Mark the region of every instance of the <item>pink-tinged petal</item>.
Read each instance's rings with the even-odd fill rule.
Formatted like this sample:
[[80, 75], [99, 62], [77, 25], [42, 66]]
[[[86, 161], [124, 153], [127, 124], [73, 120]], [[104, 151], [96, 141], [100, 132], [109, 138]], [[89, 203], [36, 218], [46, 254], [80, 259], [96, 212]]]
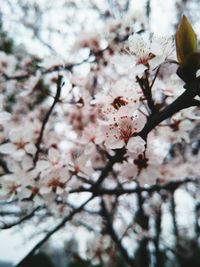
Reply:
[[37, 149], [35, 145], [31, 143], [30, 143], [26, 145], [25, 146], [25, 151], [29, 154], [34, 155], [36, 153]]
[[40, 193], [43, 194], [49, 194], [51, 192], [51, 188], [50, 187], [42, 186], [40, 189]]
[[1, 176], [1, 179], [5, 181], [14, 181], [15, 179], [15, 175], [11, 174], [8, 174]]
[[165, 61], [165, 56], [161, 55], [159, 56], [157, 56], [150, 60], [149, 59], [149, 63], [150, 69], [154, 69], [159, 66], [159, 65]]
[[143, 37], [138, 34], [134, 34], [132, 35], [128, 38], [129, 48], [131, 52], [137, 55], [143, 55], [149, 52], [150, 50], [150, 45], [144, 41]]
[[29, 128], [29, 129], [24, 130], [22, 133], [22, 138], [24, 142], [31, 142], [33, 137], [33, 133], [32, 129]]
[[25, 156], [22, 161], [22, 166], [23, 170], [28, 171], [26, 170], [30, 170], [33, 166], [33, 161], [32, 157], [26, 156]]
[[9, 139], [12, 141], [10, 142], [17, 143], [21, 141], [22, 129], [14, 129], [10, 131], [9, 134]]
[[137, 175], [138, 171], [137, 166], [132, 163], [126, 162], [122, 165], [121, 171], [120, 173], [123, 178], [130, 178], [135, 179]]
[[15, 161], [15, 160], [10, 158], [6, 163], [8, 168], [10, 172], [16, 173], [20, 172], [21, 168], [19, 164], [19, 162]]
[[36, 206], [39, 206], [43, 204], [44, 202], [43, 198], [41, 196], [37, 195], [35, 195], [33, 199], [34, 202]]
[[58, 194], [62, 194], [64, 192], [64, 188], [58, 187], [56, 189], [56, 193]]
[[16, 146], [14, 144], [10, 143], [7, 143], [0, 145], [0, 153], [7, 154], [11, 154], [15, 152], [16, 150]]
[[48, 152], [48, 156], [49, 160], [53, 163], [57, 163], [59, 161], [60, 155], [59, 151], [56, 149], [52, 147], [51, 147]]
[[135, 66], [136, 62], [136, 60], [135, 56], [131, 55], [120, 55], [118, 56], [114, 56], [112, 59], [112, 63], [115, 64], [116, 67], [120, 69], [124, 72], [126, 72], [131, 66]]
[[146, 142], [145, 144], [145, 142], [141, 137], [138, 136], [130, 138], [127, 144], [127, 148], [129, 152], [137, 154], [140, 154], [144, 152]]
[[1, 113], [0, 111], [0, 122], [8, 120], [11, 118], [11, 114], [7, 112], [2, 111]]
[[40, 160], [38, 161], [36, 166], [39, 171], [42, 171], [50, 167], [51, 166], [50, 162], [49, 162], [45, 160]]
[[142, 130], [146, 122], [146, 117], [142, 114], [140, 112], [136, 111], [133, 115], [133, 124], [136, 132], [138, 132]]
[[104, 141], [106, 142], [104, 143], [107, 148], [112, 149], [117, 149], [122, 148], [125, 144], [126, 143], [122, 140], [114, 138], [108, 138]]
[[25, 153], [24, 149], [20, 149], [18, 150], [17, 150], [11, 155], [15, 160], [20, 161], [21, 161], [22, 157], [25, 156], [26, 153]]

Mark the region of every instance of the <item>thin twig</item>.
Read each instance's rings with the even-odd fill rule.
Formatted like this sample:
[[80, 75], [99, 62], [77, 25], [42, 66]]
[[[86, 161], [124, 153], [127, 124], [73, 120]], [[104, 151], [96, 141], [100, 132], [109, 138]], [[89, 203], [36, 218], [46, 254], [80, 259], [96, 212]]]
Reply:
[[42, 123], [42, 124], [39, 136], [37, 141], [36, 144], [37, 151], [36, 151], [34, 159], [34, 165], [36, 165], [39, 156], [40, 150], [40, 148], [41, 144], [45, 129], [46, 126], [50, 116], [55, 106], [59, 101], [60, 96], [62, 87], [62, 77], [60, 74], [58, 77], [57, 85], [57, 89], [55, 97], [53, 103], [50, 108], [46, 114], [46, 115]]
[[161, 190], [165, 190], [171, 192], [172, 192], [178, 188], [179, 187], [190, 182], [194, 183], [197, 181], [196, 180], [189, 178], [187, 178], [183, 180], [177, 180], [173, 181], [163, 184], [156, 184], [149, 187], [141, 187], [143, 186], [132, 188], [122, 188], [124, 187], [119, 188], [119, 187], [112, 189], [102, 188], [104, 187], [98, 188], [94, 188], [96, 189], [91, 188], [87, 188], [81, 187], [74, 189], [70, 190], [69, 194], [70, 193], [74, 193], [89, 192], [93, 193], [97, 196], [106, 195], [112, 195], [119, 196], [125, 194], [132, 194], [144, 192], [152, 193], [155, 192], [160, 192]]
[[131, 267], [135, 267], [136, 265], [134, 259], [129, 256], [127, 251], [122, 244], [120, 239], [117, 235], [117, 233], [116, 233], [111, 220], [110, 215], [106, 207], [105, 203], [102, 198], [101, 204], [102, 210], [102, 215], [105, 220], [105, 224], [107, 232], [111, 237], [120, 251], [122, 255], [126, 261]]
[[27, 215], [23, 217], [17, 221], [13, 223], [7, 224], [5, 222], [3, 226], [0, 226], [0, 229], [8, 229], [20, 224], [24, 222], [25, 221], [29, 220], [30, 219], [35, 215], [36, 211], [40, 210], [41, 208], [42, 207], [39, 207], [35, 208], [32, 212]]
[[77, 208], [72, 211], [68, 216], [64, 217], [64, 219], [51, 230], [38, 242], [24, 258], [16, 265], [14, 266], [16, 267], [20, 267], [23, 262], [28, 258], [33, 255], [52, 235], [58, 231], [63, 227], [64, 227], [67, 222], [73, 218], [75, 214], [79, 213], [94, 197], [95, 196], [92, 196], [88, 199], [81, 205]]

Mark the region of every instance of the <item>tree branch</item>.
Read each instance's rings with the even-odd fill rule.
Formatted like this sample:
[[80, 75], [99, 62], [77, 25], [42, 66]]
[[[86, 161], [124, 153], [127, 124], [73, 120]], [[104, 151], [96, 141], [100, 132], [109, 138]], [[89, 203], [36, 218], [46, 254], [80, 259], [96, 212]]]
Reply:
[[200, 94], [200, 83], [198, 79], [195, 82], [191, 84], [185, 85], [186, 90], [173, 102], [169, 105], [159, 112], [155, 113], [153, 116], [149, 117], [149, 119], [144, 127], [138, 134], [139, 136], [145, 140], [147, 139], [147, 135], [158, 125], [163, 121], [166, 119], [171, 117], [176, 113], [181, 110], [189, 107], [194, 106], [194, 97]]
[[156, 184], [149, 187], [142, 187], [142, 186], [134, 188], [122, 188], [124, 187], [118, 188], [119, 187], [112, 189], [102, 188], [96, 188], [94, 189], [90, 188], [86, 188], [82, 187], [70, 190], [69, 194], [70, 193], [73, 193], [90, 192], [95, 194], [95, 196], [109, 195], [113, 195], [118, 196], [125, 194], [132, 194], [144, 192], [152, 193], [155, 192], [159, 192], [162, 190], [164, 190], [172, 192], [176, 190], [179, 187], [187, 183], [191, 182], [195, 183], [196, 182], [195, 180], [190, 178], [187, 178], [183, 180], [178, 180], [169, 182], [161, 185], [162, 184]]
[[41, 208], [42, 207], [39, 207], [35, 208], [32, 212], [27, 215], [23, 217], [19, 220], [13, 223], [9, 224], [4, 223], [2, 227], [1, 225], [0, 228], [1, 230], [6, 229], [8, 229], [20, 224], [25, 221], [29, 220], [30, 219], [35, 215], [36, 211], [40, 210]]
[[35, 154], [34, 160], [34, 165], [36, 165], [39, 155], [40, 151], [40, 147], [44, 133], [46, 125], [53, 110], [56, 104], [59, 100], [61, 92], [62, 86], [62, 77], [60, 74], [58, 77], [57, 85], [57, 89], [55, 97], [53, 103], [50, 108], [46, 114], [45, 118], [44, 119], [41, 127], [40, 134], [36, 143], [36, 146], [37, 150]]
[[94, 197], [95, 196], [92, 196], [81, 205], [77, 208], [75, 209], [67, 216], [58, 224], [43, 237], [32, 249], [17, 265], [14, 266], [16, 267], [20, 267], [23, 262], [29, 257], [33, 255], [50, 237], [64, 226], [65, 226], [66, 223], [74, 217], [74, 215], [81, 211]]
[[105, 203], [102, 198], [101, 204], [102, 210], [102, 216], [103, 216], [105, 220], [107, 233], [111, 236], [112, 240], [113, 240], [120, 251], [122, 255], [128, 264], [132, 267], [136, 267], [135, 261], [129, 256], [126, 250], [123, 246], [120, 239], [117, 235], [113, 227], [112, 222], [110, 218], [110, 216], [105, 204]]

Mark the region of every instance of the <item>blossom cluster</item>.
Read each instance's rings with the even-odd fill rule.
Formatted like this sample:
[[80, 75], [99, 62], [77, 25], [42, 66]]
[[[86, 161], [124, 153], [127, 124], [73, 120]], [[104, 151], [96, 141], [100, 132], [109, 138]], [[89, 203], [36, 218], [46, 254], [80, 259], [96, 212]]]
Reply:
[[[174, 146], [181, 143], [188, 145], [191, 141], [191, 135], [198, 125], [199, 113], [195, 106], [173, 115], [154, 127], [144, 137], [142, 133], [155, 114], [161, 112], [183, 92], [183, 83], [175, 73], [176, 67], [176, 58], [173, 38], [152, 36], [146, 37], [138, 33], [126, 33], [126, 43], [120, 41], [116, 44], [116, 39], [105, 40], [103, 49], [100, 36], [94, 34], [84, 36], [74, 47], [73, 52], [87, 48], [90, 52], [89, 57], [82, 62], [73, 64], [63, 61], [57, 68], [57, 58], [45, 59], [39, 64], [36, 72], [30, 74], [30, 66], [34, 59], [25, 59], [19, 62], [17, 57], [11, 56], [3, 52], [0, 53], [0, 72], [2, 73], [0, 86], [1, 94], [1, 111], [0, 115], [1, 133], [0, 155], [1, 175], [0, 201], [13, 202], [17, 203], [21, 209], [27, 210], [40, 206], [44, 207], [52, 213], [62, 216], [70, 211], [69, 202], [72, 198], [72, 203], [76, 204], [71, 196], [75, 193], [88, 192], [92, 193], [96, 185], [110, 189], [120, 187], [125, 188], [134, 187], [139, 184], [144, 186], [192, 177], [197, 178], [199, 170], [191, 167], [199, 160], [189, 150], [187, 163], [180, 154], [173, 156], [171, 152]], [[102, 174], [109, 162], [120, 150], [123, 156], [116, 160], [100, 184]], [[26, 75], [25, 82], [17, 78]], [[179, 163], [179, 169], [174, 172], [174, 168]], [[60, 83], [58, 77], [57, 70], [62, 78]], [[58, 90], [62, 90], [57, 99]]]

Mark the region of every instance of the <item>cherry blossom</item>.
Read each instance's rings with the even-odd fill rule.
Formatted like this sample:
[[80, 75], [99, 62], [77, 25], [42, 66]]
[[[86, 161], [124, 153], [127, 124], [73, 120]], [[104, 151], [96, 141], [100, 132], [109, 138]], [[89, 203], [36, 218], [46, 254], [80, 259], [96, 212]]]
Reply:
[[103, 130], [105, 133], [105, 146], [111, 149], [115, 149], [120, 148], [127, 144], [131, 137], [142, 129], [146, 120], [144, 116], [138, 112], [133, 113], [131, 117], [124, 114], [126, 114], [123, 109], [123, 113], [120, 112], [115, 114], [108, 122], [105, 123], [108, 125], [105, 125]]
[[23, 157], [26, 153], [30, 154], [34, 154], [36, 152], [36, 148], [34, 144], [32, 142], [33, 134], [32, 129], [24, 129], [21, 127], [17, 128], [19, 129], [12, 129], [9, 133], [8, 137], [10, 142], [6, 142], [5, 144], [1, 144], [0, 147], [0, 151], [1, 153], [10, 155], [14, 158], [18, 158]]
[[172, 53], [174, 51], [173, 46], [173, 41], [172, 37], [157, 37], [153, 35], [151, 38], [145, 38], [138, 34], [134, 34], [129, 37], [128, 42], [128, 47], [127, 54], [120, 55], [115, 57], [114, 61], [116, 65], [120, 65], [120, 62], [124, 62], [123, 63], [124, 70], [128, 68], [132, 76], [138, 75], [142, 75], [143, 72], [147, 69], [153, 69], [157, 67], [167, 59]]
[[83, 154], [83, 151], [79, 150], [80, 151], [75, 150], [73, 151], [72, 149], [71, 154], [69, 160], [69, 169], [73, 174], [80, 175], [90, 175], [88, 174], [92, 173], [93, 169], [91, 165], [90, 159], [88, 158], [87, 154]]
[[[177, 73], [174, 51], [174, 41], [172, 37], [160, 37], [147, 33], [136, 33], [137, 25], [143, 26], [145, 20], [141, 17], [137, 23], [135, 15], [128, 14], [129, 22], [125, 19], [115, 20], [107, 18], [108, 23], [96, 32], [82, 32], [75, 41], [72, 37], [73, 49], [68, 49], [63, 57], [51, 55], [42, 59], [23, 55], [15, 56], [0, 52], [0, 70], [2, 74], [0, 84], [0, 202], [7, 206], [17, 206], [21, 214], [29, 215], [37, 209], [39, 210], [35, 217], [39, 224], [41, 220], [51, 219], [53, 223], [59, 221], [58, 227], [67, 223], [69, 227], [83, 227], [108, 234], [111, 238], [103, 244], [104, 248], [113, 241], [125, 251], [134, 234], [140, 243], [145, 237], [148, 241], [155, 239], [152, 229], [164, 201], [171, 204], [170, 199], [178, 187], [190, 180], [199, 182], [199, 139], [199, 79], [194, 74], [194, 86], [181, 80]], [[95, 243], [96, 253], [93, 257], [100, 259], [103, 253]], [[152, 222], [148, 222], [150, 214]]]
[[40, 176], [40, 180], [41, 184], [40, 189], [40, 193], [45, 195], [51, 193], [60, 194], [64, 193], [64, 191], [68, 190], [67, 183], [69, 180], [70, 179], [67, 166], [50, 172], [49, 171], [43, 172]]
[[33, 168], [33, 162], [30, 156], [24, 156], [21, 162], [20, 163], [14, 160], [10, 159], [8, 159], [8, 166], [10, 173], [2, 176], [2, 180], [1, 184], [2, 186], [1, 193], [1, 197], [5, 199], [7, 198], [11, 198], [11, 199], [17, 196], [21, 198], [21, 193], [19, 196], [19, 193], [23, 192], [24, 189], [29, 182], [34, 178], [35, 178], [35, 171], [31, 171], [32, 166]]

